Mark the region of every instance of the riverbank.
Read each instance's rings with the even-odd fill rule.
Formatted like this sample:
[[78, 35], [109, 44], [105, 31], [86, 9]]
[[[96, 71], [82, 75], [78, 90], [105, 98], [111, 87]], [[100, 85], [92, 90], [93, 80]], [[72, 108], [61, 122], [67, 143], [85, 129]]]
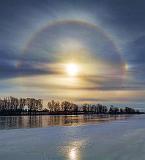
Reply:
[[92, 111], [86, 112], [81, 111], [75, 112], [67, 112], [61, 111], [57, 112], [41, 111], [23, 111], [17, 110], [19, 111], [13, 110], [6, 110], [8, 111], [3, 110], [5, 111], [0, 111], [0, 116], [31, 116], [35, 115], [33, 116], [38, 115], [91, 115], [89, 114], [104, 115], [102, 114], [107, 115], [119, 115], [134, 114], [145, 114], [145, 112], [135, 111], [137, 112], [114, 112], [116, 113], [112, 112], [113, 113], [109, 112], [100, 113], [94, 112], [90, 112]]

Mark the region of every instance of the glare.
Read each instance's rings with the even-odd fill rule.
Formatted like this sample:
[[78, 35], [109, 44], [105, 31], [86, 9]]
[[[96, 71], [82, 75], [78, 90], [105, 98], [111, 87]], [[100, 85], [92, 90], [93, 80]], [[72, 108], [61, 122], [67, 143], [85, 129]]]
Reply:
[[125, 69], [126, 71], [130, 70], [133, 66], [131, 64], [127, 64], [126, 62], [125, 67]]
[[70, 160], [77, 160], [77, 149], [76, 148], [72, 148], [70, 151], [69, 156]]
[[79, 70], [79, 68], [77, 64], [71, 63], [66, 65], [66, 70], [68, 74], [68, 75], [72, 76], [76, 76], [78, 74]]
[[129, 69], [129, 65], [127, 64], [125, 64], [125, 69], [128, 70]]
[[74, 142], [70, 142], [68, 150], [67, 149], [68, 155], [68, 160], [80, 160], [81, 158], [80, 159], [81, 155], [80, 148], [82, 147], [82, 143], [83, 145], [85, 141], [72, 141]]

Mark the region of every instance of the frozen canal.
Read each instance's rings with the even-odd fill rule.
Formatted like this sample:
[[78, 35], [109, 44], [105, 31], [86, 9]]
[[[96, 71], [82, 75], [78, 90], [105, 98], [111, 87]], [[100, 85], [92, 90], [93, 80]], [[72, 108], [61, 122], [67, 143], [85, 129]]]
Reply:
[[100, 117], [96, 116], [63, 116], [59, 117], [57, 116], [25, 117], [0, 117], [0, 160], [145, 160], [145, 115], [134, 115], [132, 116], [115, 117], [103, 116]]

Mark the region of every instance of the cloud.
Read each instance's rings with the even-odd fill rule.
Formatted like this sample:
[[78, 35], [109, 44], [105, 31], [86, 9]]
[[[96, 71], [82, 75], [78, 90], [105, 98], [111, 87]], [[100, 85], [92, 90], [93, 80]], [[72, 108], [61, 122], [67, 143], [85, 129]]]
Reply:
[[40, 75], [47, 75], [51, 74], [51, 75], [55, 74], [59, 74], [59, 71], [55, 70], [51, 68], [45, 68], [41, 67], [42, 64], [41, 63], [31, 62], [32, 63], [26, 61], [22, 63], [17, 63], [17, 61], [7, 60], [2, 60], [1, 58], [0, 63], [0, 79], [7, 79], [21, 77], [29, 76]]
[[127, 44], [127, 47], [126, 54], [128, 54], [129, 60], [130, 62], [136, 65], [144, 65], [145, 68], [145, 51], [144, 53], [145, 48], [144, 43], [145, 45], [145, 35], [141, 35], [143, 36], [139, 37], [136, 39]]

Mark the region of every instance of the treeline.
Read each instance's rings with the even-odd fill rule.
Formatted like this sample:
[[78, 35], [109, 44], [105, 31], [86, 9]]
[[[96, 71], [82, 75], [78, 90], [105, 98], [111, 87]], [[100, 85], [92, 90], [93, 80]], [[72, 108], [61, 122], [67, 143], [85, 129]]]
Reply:
[[134, 108], [126, 107], [120, 108], [112, 106], [108, 107], [104, 105], [100, 104], [88, 104], [78, 105], [74, 103], [67, 101], [61, 101], [63, 102], [53, 100], [48, 102], [46, 107], [43, 106], [43, 101], [42, 99], [26, 98], [19, 98], [11, 97], [1, 98], [0, 100], [0, 115], [25, 115], [46, 114], [53, 114], [51, 115], [58, 114], [138, 114], [143, 113], [138, 110], [132, 109]]
[[8, 97], [4, 97], [6, 98], [1, 99], [3, 98], [0, 99], [0, 115], [17, 115], [26, 114], [26, 115], [30, 113], [31, 115], [31, 112], [34, 112], [43, 110], [43, 103], [42, 99], [26, 98], [22, 98]]
[[136, 110], [134, 109], [129, 107], [125, 107], [121, 108], [115, 107], [112, 105], [109, 107], [106, 106], [101, 104], [84, 104], [79, 106], [76, 104], [72, 103], [68, 101], [64, 101], [62, 102], [51, 100], [53, 101], [48, 102], [47, 106], [48, 107], [44, 109], [52, 114], [66, 113], [67, 114], [71, 113], [78, 114], [76, 113], [90, 114], [88, 113], [95, 114], [133, 114], [142, 113], [138, 110]]

